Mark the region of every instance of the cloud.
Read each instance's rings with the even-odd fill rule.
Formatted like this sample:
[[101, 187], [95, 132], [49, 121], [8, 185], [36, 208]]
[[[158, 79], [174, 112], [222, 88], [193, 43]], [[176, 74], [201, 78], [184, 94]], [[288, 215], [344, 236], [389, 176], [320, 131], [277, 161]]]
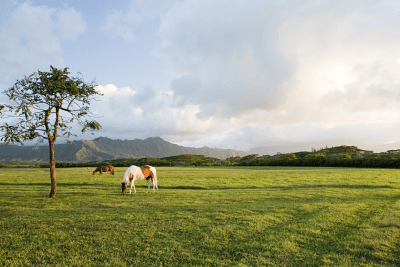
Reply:
[[286, 114], [292, 114], [291, 110], [296, 109], [296, 116], [288, 115], [275, 117], [282, 123], [290, 124], [297, 120], [325, 125], [342, 125], [352, 123], [378, 123], [383, 121], [390, 122], [397, 120], [399, 99], [398, 94], [398, 77], [400, 69], [399, 61], [400, 55], [400, 36], [396, 30], [400, 25], [400, 21], [395, 14], [399, 12], [400, 5], [394, 5], [388, 1], [370, 1], [365, 5], [355, 1], [339, 2], [331, 6], [326, 2], [304, 6], [295, 12], [289, 12], [286, 20], [281, 28], [282, 49], [286, 51], [297, 52], [298, 66], [297, 76], [298, 80], [297, 87], [280, 108], [287, 111]]
[[[300, 136], [332, 138], [336, 135], [342, 138], [363, 135], [356, 128], [365, 129], [398, 124], [399, 110], [400, 35], [397, 30], [400, 25], [398, 14], [400, 6], [386, 1], [370, 1], [361, 3], [356, 1], [317, 2], [313, 1], [280, 2], [252, 1], [244, 3], [239, 1], [184, 1], [176, 3], [163, 17], [158, 34], [162, 41], [153, 53], [168, 63], [175, 78], [171, 82], [176, 108], [191, 105], [196, 108], [192, 114], [193, 120], [208, 120], [208, 134], [186, 134], [186, 142], [179, 138], [174, 139], [193, 144], [248, 144], [282, 142], [290, 132], [301, 132]], [[394, 137], [390, 134], [382, 133], [382, 138], [387, 141]], [[371, 135], [370, 140], [376, 140], [378, 135]], [[297, 139], [289, 136], [288, 141]]]
[[62, 47], [62, 42], [68, 40], [75, 40], [80, 34], [86, 30], [86, 25], [80, 13], [74, 9], [67, 7], [60, 9], [56, 9], [43, 6], [33, 6], [30, 2], [26, 2], [21, 5], [14, 6], [7, 15], [0, 26], [0, 61], [0, 71], [3, 75], [0, 79], [0, 87], [4, 89], [11, 87], [15, 79], [21, 79], [24, 75], [28, 75], [38, 70], [48, 70], [50, 65], [61, 68], [63, 68]]
[[400, 98], [400, 94], [399, 90], [400, 84], [398, 78], [400, 74], [400, 65], [391, 59], [384, 63], [380, 62], [377, 62], [373, 64], [361, 64], [354, 67], [349, 73], [353, 74], [353, 80], [344, 84], [341, 86], [332, 86], [332, 90], [328, 91], [323, 97], [323, 103], [328, 106], [335, 107], [346, 110], [350, 113], [359, 112], [381, 112], [386, 110], [398, 112], [399, 110], [398, 106]]
[[98, 101], [91, 104], [91, 110], [100, 116], [99, 121], [103, 128], [98, 135], [103, 135], [107, 134], [110, 138], [121, 138], [121, 136], [138, 138], [145, 138], [151, 136], [159, 136], [168, 140], [176, 142], [187, 140], [200, 139], [211, 134], [217, 134], [223, 124], [226, 130], [233, 129], [238, 126], [230, 120], [214, 118], [197, 118], [196, 114], [199, 112], [199, 107], [190, 103], [176, 108], [174, 94], [171, 92], [164, 92], [155, 90], [150, 86], [134, 89], [127, 87], [123, 87], [119, 88], [112, 84], [106, 85], [98, 85], [96, 89], [104, 94]]
[[172, 96], [164, 92], [159, 92], [150, 87], [144, 87], [135, 90], [129, 87], [123, 87], [119, 88], [112, 84], [108, 84], [104, 86], [99, 85], [95, 88], [105, 95], [100, 97], [98, 102], [94, 102], [90, 107], [93, 112], [102, 116], [99, 120], [103, 127], [102, 131], [107, 133], [111, 136], [117, 137], [126, 134], [138, 137], [159, 136], [173, 129], [175, 123], [173, 113], [169, 108]]
[[155, 54], [169, 63], [177, 77], [171, 82], [171, 87], [179, 103], [189, 103], [200, 106], [199, 117], [219, 116], [223, 117], [238, 116], [243, 112], [256, 109], [270, 110], [284, 101], [285, 95], [290, 89], [289, 85], [296, 69], [296, 60], [282, 53], [279, 47], [279, 34], [277, 30], [280, 22], [276, 14], [276, 7], [269, 2], [257, 1], [250, 2], [234, 1], [186, 1], [177, 3], [163, 16], [159, 31], [159, 35], [163, 43], [155, 49]]
[[132, 18], [131, 20], [130, 16], [135, 16], [132, 14], [124, 14], [120, 11], [113, 11], [113, 12], [107, 15], [103, 24], [100, 28], [101, 31], [113, 33], [122, 36], [125, 41], [129, 41], [134, 42], [135, 40], [135, 36], [132, 30], [131, 30], [133, 23]]
[[[400, 54], [399, 48], [400, 36], [397, 32], [399, 21], [391, 5], [384, 1], [370, 1], [361, 3], [354, 1], [323, 2], [307, 1], [282, 2], [262, 1], [222, 1], [178, 1], [157, 11], [151, 11], [144, 2], [132, 1], [126, 11], [116, 11], [110, 14], [116, 21], [110, 29], [120, 23], [132, 32], [147, 19], [154, 18], [163, 13], [158, 32], [161, 43], [155, 47], [153, 54], [168, 64], [172, 79], [167, 93], [158, 91], [151, 86], [144, 87], [126, 92], [121, 88], [113, 89], [105, 104], [109, 114], [114, 114], [114, 125], [119, 125], [121, 132], [134, 133], [138, 136], [157, 135], [174, 142], [199, 146], [208, 144], [227, 148], [248, 149], [252, 147], [289, 142], [302, 142], [306, 140], [358, 138], [367, 140], [368, 134], [356, 130], [395, 124], [399, 115], [398, 103], [399, 99], [398, 85]], [[382, 133], [382, 138], [389, 142], [394, 138], [392, 134]], [[379, 135], [370, 133], [370, 142]]]
[[[272, 146], [289, 146], [297, 147], [298, 144], [309, 144], [314, 143], [323, 146], [358, 145], [362, 144], [379, 145], [399, 142], [400, 139], [398, 135], [400, 128], [399, 124], [393, 124], [382, 123], [376, 124], [372, 127], [368, 124], [355, 124], [341, 125], [328, 128], [318, 124], [307, 124], [279, 126], [260, 125], [254, 126], [248, 126], [226, 133], [221, 132], [217, 133], [213, 133], [194, 140], [190, 139], [181, 140], [176, 143], [181, 145], [193, 147], [201, 147], [206, 146], [218, 148], [233, 149], [247, 151], [252, 148]], [[297, 152], [298, 150], [287, 151], [290, 152]], [[307, 149], [311, 149], [311, 145]]]
[[140, 24], [147, 20], [151, 20], [165, 12], [168, 9], [172, 2], [172, 0], [159, 1], [157, 0], [130, 0], [123, 10], [119, 9], [115, 9], [110, 11], [106, 16], [103, 22], [100, 27], [100, 31], [106, 32], [115, 35], [120, 36], [127, 42], [132, 42], [136, 41], [136, 36], [135, 32]]
[[[108, 82], [97, 87], [105, 95], [92, 105], [93, 111], [103, 116], [99, 121], [104, 127], [98, 134], [114, 138], [142, 138], [158, 136], [180, 144], [245, 149], [257, 146], [314, 140], [341, 139], [389, 142], [394, 141], [400, 112], [400, 95], [399, 91], [400, 61], [399, 5], [390, 1], [253, 1], [203, 0], [157, 1], [131, 0], [119, 9], [109, 11], [99, 27], [103, 32], [125, 40], [125, 46], [134, 47], [129, 42], [135, 41], [134, 48], [140, 51], [131, 65], [147, 66], [133, 71], [143, 79], [132, 84], [124, 84], [111, 78], [119, 69], [109, 64], [119, 51], [101, 50], [111, 58], [108, 62], [98, 56], [99, 64], [109, 69], [104, 77]], [[0, 26], [0, 38], [6, 42], [0, 43], [0, 71], [6, 75], [0, 79], [0, 86], [39, 69], [48, 69], [49, 65], [62, 66], [63, 42], [76, 40], [87, 27], [80, 13], [71, 8], [56, 9], [24, 3], [16, 6]], [[158, 28], [158, 39], [151, 34]], [[145, 55], [153, 47], [152, 55]], [[149, 64], [142, 64], [142, 60], [148, 60]]]

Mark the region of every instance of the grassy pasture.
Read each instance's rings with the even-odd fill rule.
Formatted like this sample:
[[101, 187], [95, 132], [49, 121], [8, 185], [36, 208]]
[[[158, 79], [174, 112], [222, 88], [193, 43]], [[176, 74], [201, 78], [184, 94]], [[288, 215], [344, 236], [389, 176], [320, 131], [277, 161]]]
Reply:
[[29, 266], [33, 265], [62, 266], [400, 266], [400, 170], [378, 169], [288, 168], [212, 168], [165, 167], [157, 169], [159, 184], [159, 192], [146, 194], [147, 185], [145, 181], [136, 182], [137, 194], [122, 196], [120, 185], [125, 168], [116, 168], [115, 177], [107, 174], [92, 176], [93, 167], [89, 170], [82, 168], [57, 169], [57, 199], [48, 199], [50, 175], [46, 169], [0, 169], [0, 266]]

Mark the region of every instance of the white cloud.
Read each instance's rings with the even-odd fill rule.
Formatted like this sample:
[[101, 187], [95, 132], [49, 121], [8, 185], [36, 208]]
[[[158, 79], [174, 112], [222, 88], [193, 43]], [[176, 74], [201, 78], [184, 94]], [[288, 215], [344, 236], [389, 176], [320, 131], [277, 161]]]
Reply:
[[75, 40], [77, 36], [86, 30], [86, 25], [80, 13], [72, 8], [55, 9], [44, 6], [33, 6], [30, 2], [26, 2], [21, 5], [16, 5], [7, 15], [0, 26], [0, 64], [0, 71], [3, 75], [0, 79], [0, 87], [4, 89], [11, 87], [15, 79], [21, 79], [24, 75], [28, 75], [38, 70], [48, 70], [50, 65], [63, 69], [62, 46], [63, 40]]
[[274, 5], [268, 2], [256, 1], [251, 2], [233, 1], [187, 1], [176, 3], [163, 18], [158, 32], [163, 44], [156, 49], [155, 54], [169, 62], [177, 78], [171, 83], [174, 94], [181, 104], [189, 103], [200, 105], [199, 117], [220, 116], [225, 117], [236, 116], [251, 109], [264, 109], [269, 110], [281, 104], [290, 88], [292, 75], [296, 67], [296, 60], [288, 57], [279, 50], [278, 33], [275, 28], [279, 23]]
[[135, 36], [131, 28], [133, 24], [131, 15], [134, 19], [134, 14], [124, 14], [120, 11], [113, 11], [113, 12], [109, 14], [106, 16], [104, 24], [99, 29], [105, 32], [110, 32], [114, 33], [123, 37], [125, 41], [129, 41], [134, 42], [135, 40]]
[[86, 24], [81, 14], [73, 8], [66, 8], [55, 11], [56, 20], [55, 31], [60, 39], [65, 40], [76, 40], [79, 35], [80, 34], [87, 30]]
[[116, 138], [121, 138], [121, 136], [133, 136], [136, 138], [145, 138], [149, 136], [159, 136], [168, 140], [176, 142], [188, 139], [200, 139], [211, 134], [217, 134], [223, 124], [227, 132], [231, 129], [236, 129], [237, 125], [230, 120], [214, 118], [197, 118], [196, 114], [200, 111], [197, 106], [189, 104], [178, 107], [175, 107], [175, 103], [174, 95], [170, 92], [159, 92], [148, 86], [134, 90], [128, 87], [119, 88], [112, 84], [108, 84], [103, 86], [98, 85], [96, 89], [100, 92], [104, 94], [98, 101], [91, 104], [91, 110], [96, 114], [103, 115], [99, 120], [103, 128], [98, 134]]
[[155, 0], [132, 0], [125, 6], [123, 11], [119, 9], [115, 9], [109, 12], [106, 16], [103, 23], [99, 28], [101, 31], [110, 33], [118, 36], [122, 36], [124, 40], [128, 42], [132, 42], [136, 41], [136, 37], [135, 32], [138, 26], [146, 20], [152, 19], [160, 15], [168, 9], [172, 1], [173, 0], [165, 0], [161, 1]]
[[[111, 84], [106, 84], [105, 86], [97, 85], [95, 89], [101, 93], [107, 95], [115, 93], [118, 89], [115, 85]], [[134, 94], [137, 92], [129, 90], [131, 89], [129, 88], [120, 88], [124, 91], [130, 91], [132, 92], [129, 93]]]
[[173, 113], [168, 108], [171, 101], [171, 95], [156, 91], [150, 87], [146, 87], [134, 90], [129, 87], [118, 88], [112, 84], [108, 84], [104, 86], [99, 85], [95, 88], [105, 95], [99, 98], [100, 101], [92, 103], [91, 108], [92, 112], [105, 116], [99, 120], [103, 127], [102, 132], [108, 133], [109, 137], [113, 136], [117, 138], [125, 134], [144, 137], [148, 134], [160, 135], [163, 130], [168, 131], [174, 128]]
[[[372, 127], [380, 127], [384, 124], [394, 126], [400, 113], [397, 107], [400, 97], [398, 92], [400, 47], [397, 31], [400, 22], [396, 16], [387, 16], [388, 12], [385, 2], [373, 1], [361, 3], [352, 1], [326, 2], [304, 1], [300, 2], [236, 1], [179, 1], [169, 8], [165, 8], [158, 34], [162, 43], [154, 49], [154, 54], [169, 64], [172, 77], [170, 90], [163, 94], [150, 86], [132, 90], [135, 94], [122, 93], [122, 89], [109, 89], [110, 95], [105, 104], [122, 133], [129, 132], [138, 136], [159, 135], [167, 140], [189, 145], [247, 149], [257, 146], [314, 140], [357, 138], [367, 141], [375, 140], [380, 134], [385, 142], [393, 141], [394, 134], [366, 131]], [[141, 8], [138, 1], [132, 2], [126, 12], [114, 11], [115, 20], [131, 31], [145, 19], [160, 13], [145, 13], [146, 8]]]
[[[163, 42], [155, 50], [155, 54], [169, 63], [175, 78], [171, 83], [177, 108], [191, 105], [197, 108], [191, 115], [193, 121], [200, 119], [210, 121], [203, 125], [207, 130], [185, 135], [186, 141], [182, 141], [182, 135], [174, 140], [196, 144], [202, 144], [223, 138], [225, 143], [238, 144], [251, 143], [299, 140], [291, 136], [290, 132], [301, 132], [298, 136], [314, 138], [320, 134], [324, 138], [334, 138], [335, 134], [341, 138], [362, 135], [356, 130], [385, 124], [397, 125], [399, 116], [400, 38], [397, 30], [400, 25], [398, 17], [400, 6], [394, 6], [386, 1], [370, 1], [361, 3], [354, 1], [316, 2], [312, 1], [284, 2], [275, 3], [263, 1], [183, 1], [175, 4], [163, 17], [158, 33]], [[394, 137], [389, 134], [382, 139], [390, 140]], [[234, 120], [229, 127], [223, 121]], [[378, 137], [371, 134], [370, 141]], [[215, 140], [209, 136], [219, 135]], [[261, 132], [267, 135], [254, 135]]]

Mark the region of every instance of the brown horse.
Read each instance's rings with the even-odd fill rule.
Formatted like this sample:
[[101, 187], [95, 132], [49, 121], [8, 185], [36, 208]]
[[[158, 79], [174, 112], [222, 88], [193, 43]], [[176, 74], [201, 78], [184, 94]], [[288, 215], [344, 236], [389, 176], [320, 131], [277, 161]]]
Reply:
[[94, 176], [96, 172], [100, 172], [101, 176], [103, 171], [104, 172], [110, 171], [110, 176], [111, 174], [114, 175], [114, 168], [112, 165], [104, 166], [100, 166], [102, 165], [98, 166], [94, 171], [93, 174]]

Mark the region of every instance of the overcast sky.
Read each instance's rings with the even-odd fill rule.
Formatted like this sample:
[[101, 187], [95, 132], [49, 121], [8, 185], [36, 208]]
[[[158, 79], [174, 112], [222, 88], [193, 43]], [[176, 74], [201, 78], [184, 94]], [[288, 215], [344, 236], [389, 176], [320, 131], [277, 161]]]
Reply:
[[[10, 88], [15, 81], [38, 70], [49, 71], [51, 65], [60, 68], [69, 67], [72, 77], [81, 72], [86, 82], [97, 81], [98, 90], [104, 94], [91, 108], [103, 128], [94, 135], [79, 135], [77, 139], [91, 139], [101, 136], [117, 139], [141, 139], [158, 136], [168, 141], [185, 146], [223, 148], [246, 150], [256, 147], [309, 142], [325, 142], [329, 146], [334, 141], [348, 145], [353, 143], [392, 144], [400, 141], [400, 1], [338, 1], [307, 1], [197, 0], [68, 1], [7, 1], [0, 1], [0, 92]], [[6, 102], [5, 95], [0, 95], [0, 103]]]

